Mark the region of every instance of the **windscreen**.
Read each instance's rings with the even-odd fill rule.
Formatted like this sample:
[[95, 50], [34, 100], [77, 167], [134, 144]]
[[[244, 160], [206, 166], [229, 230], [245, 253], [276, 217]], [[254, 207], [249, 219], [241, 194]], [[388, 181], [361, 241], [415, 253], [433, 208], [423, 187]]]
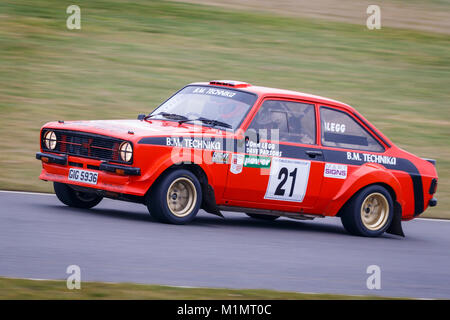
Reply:
[[161, 114], [173, 114], [185, 117], [194, 122], [198, 119], [208, 119], [223, 122], [231, 126], [231, 129], [237, 129], [248, 112], [258, 97], [253, 94], [231, 89], [205, 86], [188, 86], [180, 91], [152, 112], [152, 119], [166, 118]]

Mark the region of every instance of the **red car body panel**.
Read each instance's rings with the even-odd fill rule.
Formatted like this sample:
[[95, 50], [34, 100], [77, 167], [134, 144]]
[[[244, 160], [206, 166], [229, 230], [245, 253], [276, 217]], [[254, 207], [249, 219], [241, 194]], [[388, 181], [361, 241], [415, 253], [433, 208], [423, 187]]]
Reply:
[[[238, 129], [234, 132], [187, 123], [179, 124], [175, 121], [153, 120], [75, 121], [46, 123], [41, 130], [42, 143], [42, 130], [66, 130], [76, 132], [83, 132], [116, 138], [131, 142], [133, 146], [133, 163], [121, 165], [140, 169], [141, 175], [124, 175], [92, 169], [100, 166], [103, 160], [67, 155], [68, 163], [78, 163], [84, 169], [98, 172], [98, 184], [92, 185], [67, 180], [69, 169], [74, 166], [42, 162], [42, 171], [39, 179], [59, 182], [102, 190], [109, 192], [143, 197], [161, 174], [174, 164], [185, 161], [193, 161], [205, 172], [208, 184], [213, 188], [216, 205], [221, 206], [251, 208], [327, 216], [335, 216], [350, 198], [367, 185], [380, 184], [385, 186], [393, 193], [396, 203], [401, 207], [401, 220], [409, 220], [426, 210], [434, 194], [429, 191], [433, 179], [437, 179], [437, 173], [434, 165], [397, 147], [352, 107], [337, 101], [298, 92], [255, 86], [244, 86], [237, 89], [257, 94], [257, 99]], [[310, 159], [311, 163], [306, 195], [302, 203], [265, 199], [264, 195], [268, 184], [270, 167], [265, 169], [246, 167], [243, 174], [230, 174], [230, 163], [220, 163], [212, 162], [213, 152], [221, 152], [233, 154], [227, 150], [213, 149], [178, 148], [178, 160], [174, 162], [173, 153], [172, 138], [183, 137], [223, 140], [222, 148], [226, 142], [238, 143], [244, 140], [244, 133], [264, 100], [269, 98], [305, 102], [315, 105], [316, 119], [316, 145], [307, 145], [285, 142], [277, 142], [284, 155], [280, 158], [291, 159], [308, 159], [304, 157], [304, 150], [317, 150], [323, 152], [323, 157], [318, 159]], [[380, 153], [322, 146], [320, 136], [321, 130], [320, 105], [347, 112], [384, 147], [385, 151]], [[325, 163], [335, 163], [347, 166], [347, 179], [324, 178]], [[395, 159], [395, 164], [383, 164], [384, 159]], [[194, 85], [210, 86], [210, 83], [195, 83]], [[48, 150], [44, 150], [41, 143], [41, 152], [49, 154]], [[222, 87], [216, 83], [213, 87]], [[273, 161], [274, 156], [269, 156]]]

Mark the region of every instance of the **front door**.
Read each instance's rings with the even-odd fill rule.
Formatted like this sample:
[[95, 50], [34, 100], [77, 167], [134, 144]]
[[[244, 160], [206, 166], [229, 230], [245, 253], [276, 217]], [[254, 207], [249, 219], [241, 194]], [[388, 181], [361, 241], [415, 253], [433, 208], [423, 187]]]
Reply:
[[228, 205], [276, 210], [297, 211], [313, 207], [318, 198], [322, 181], [324, 165], [322, 152], [316, 143], [316, 112], [314, 104], [282, 99], [265, 99], [246, 131], [245, 153], [231, 155], [230, 167], [224, 197]]

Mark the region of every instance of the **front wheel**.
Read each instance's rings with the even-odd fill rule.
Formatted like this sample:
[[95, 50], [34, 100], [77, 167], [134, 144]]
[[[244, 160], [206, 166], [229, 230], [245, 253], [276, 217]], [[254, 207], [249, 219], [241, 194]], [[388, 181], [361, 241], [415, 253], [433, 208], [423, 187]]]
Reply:
[[167, 223], [176, 224], [185, 224], [193, 220], [198, 213], [202, 200], [202, 192], [200, 183], [197, 178], [192, 172], [182, 169], [171, 171], [160, 178], [152, 188], [147, 198], [147, 206], [150, 213], [156, 220]]
[[54, 190], [58, 199], [67, 206], [79, 208], [91, 208], [95, 206], [100, 203], [103, 198], [100, 196], [93, 193], [80, 192], [73, 189], [66, 184], [54, 182]]
[[385, 232], [389, 227], [393, 218], [393, 201], [391, 195], [384, 187], [377, 185], [373, 185], [363, 189], [356, 194], [345, 207], [341, 217], [341, 220], [345, 229], [350, 233], [356, 235], [370, 237], [374, 237], [379, 236]]

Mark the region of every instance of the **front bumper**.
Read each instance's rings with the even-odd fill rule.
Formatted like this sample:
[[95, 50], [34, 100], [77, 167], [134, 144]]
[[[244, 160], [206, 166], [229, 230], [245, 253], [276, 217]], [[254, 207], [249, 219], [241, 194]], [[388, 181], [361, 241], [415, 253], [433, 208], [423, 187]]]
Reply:
[[[87, 187], [116, 193], [140, 196], [144, 195], [148, 188], [147, 182], [145, 181], [145, 177], [141, 176], [141, 168], [113, 164], [103, 161], [64, 155], [58, 155], [38, 152], [35, 158], [42, 161], [42, 171], [39, 177], [40, 180], [58, 182], [83, 187]], [[72, 168], [98, 172], [98, 179], [96, 185], [89, 185], [85, 183], [71, 180], [68, 180], [69, 171]]]
[[[105, 162], [101, 162], [98, 169], [99, 171], [103, 171], [110, 172], [122, 175], [139, 176], [142, 174], [140, 168], [112, 164]], [[53, 163], [63, 165], [68, 165], [68, 156], [60, 156], [38, 152], [36, 155], [36, 159], [40, 160], [46, 163]]]
[[117, 165], [111, 164], [104, 162], [102, 162], [99, 167], [99, 170], [102, 171], [111, 172], [124, 175], [140, 176], [141, 172], [140, 168], [123, 166], [121, 165]]
[[62, 165], [67, 165], [67, 160], [68, 162], [67, 156], [60, 156], [38, 152], [37, 154], [36, 152], [36, 159], [40, 160], [46, 163], [54, 163]]

